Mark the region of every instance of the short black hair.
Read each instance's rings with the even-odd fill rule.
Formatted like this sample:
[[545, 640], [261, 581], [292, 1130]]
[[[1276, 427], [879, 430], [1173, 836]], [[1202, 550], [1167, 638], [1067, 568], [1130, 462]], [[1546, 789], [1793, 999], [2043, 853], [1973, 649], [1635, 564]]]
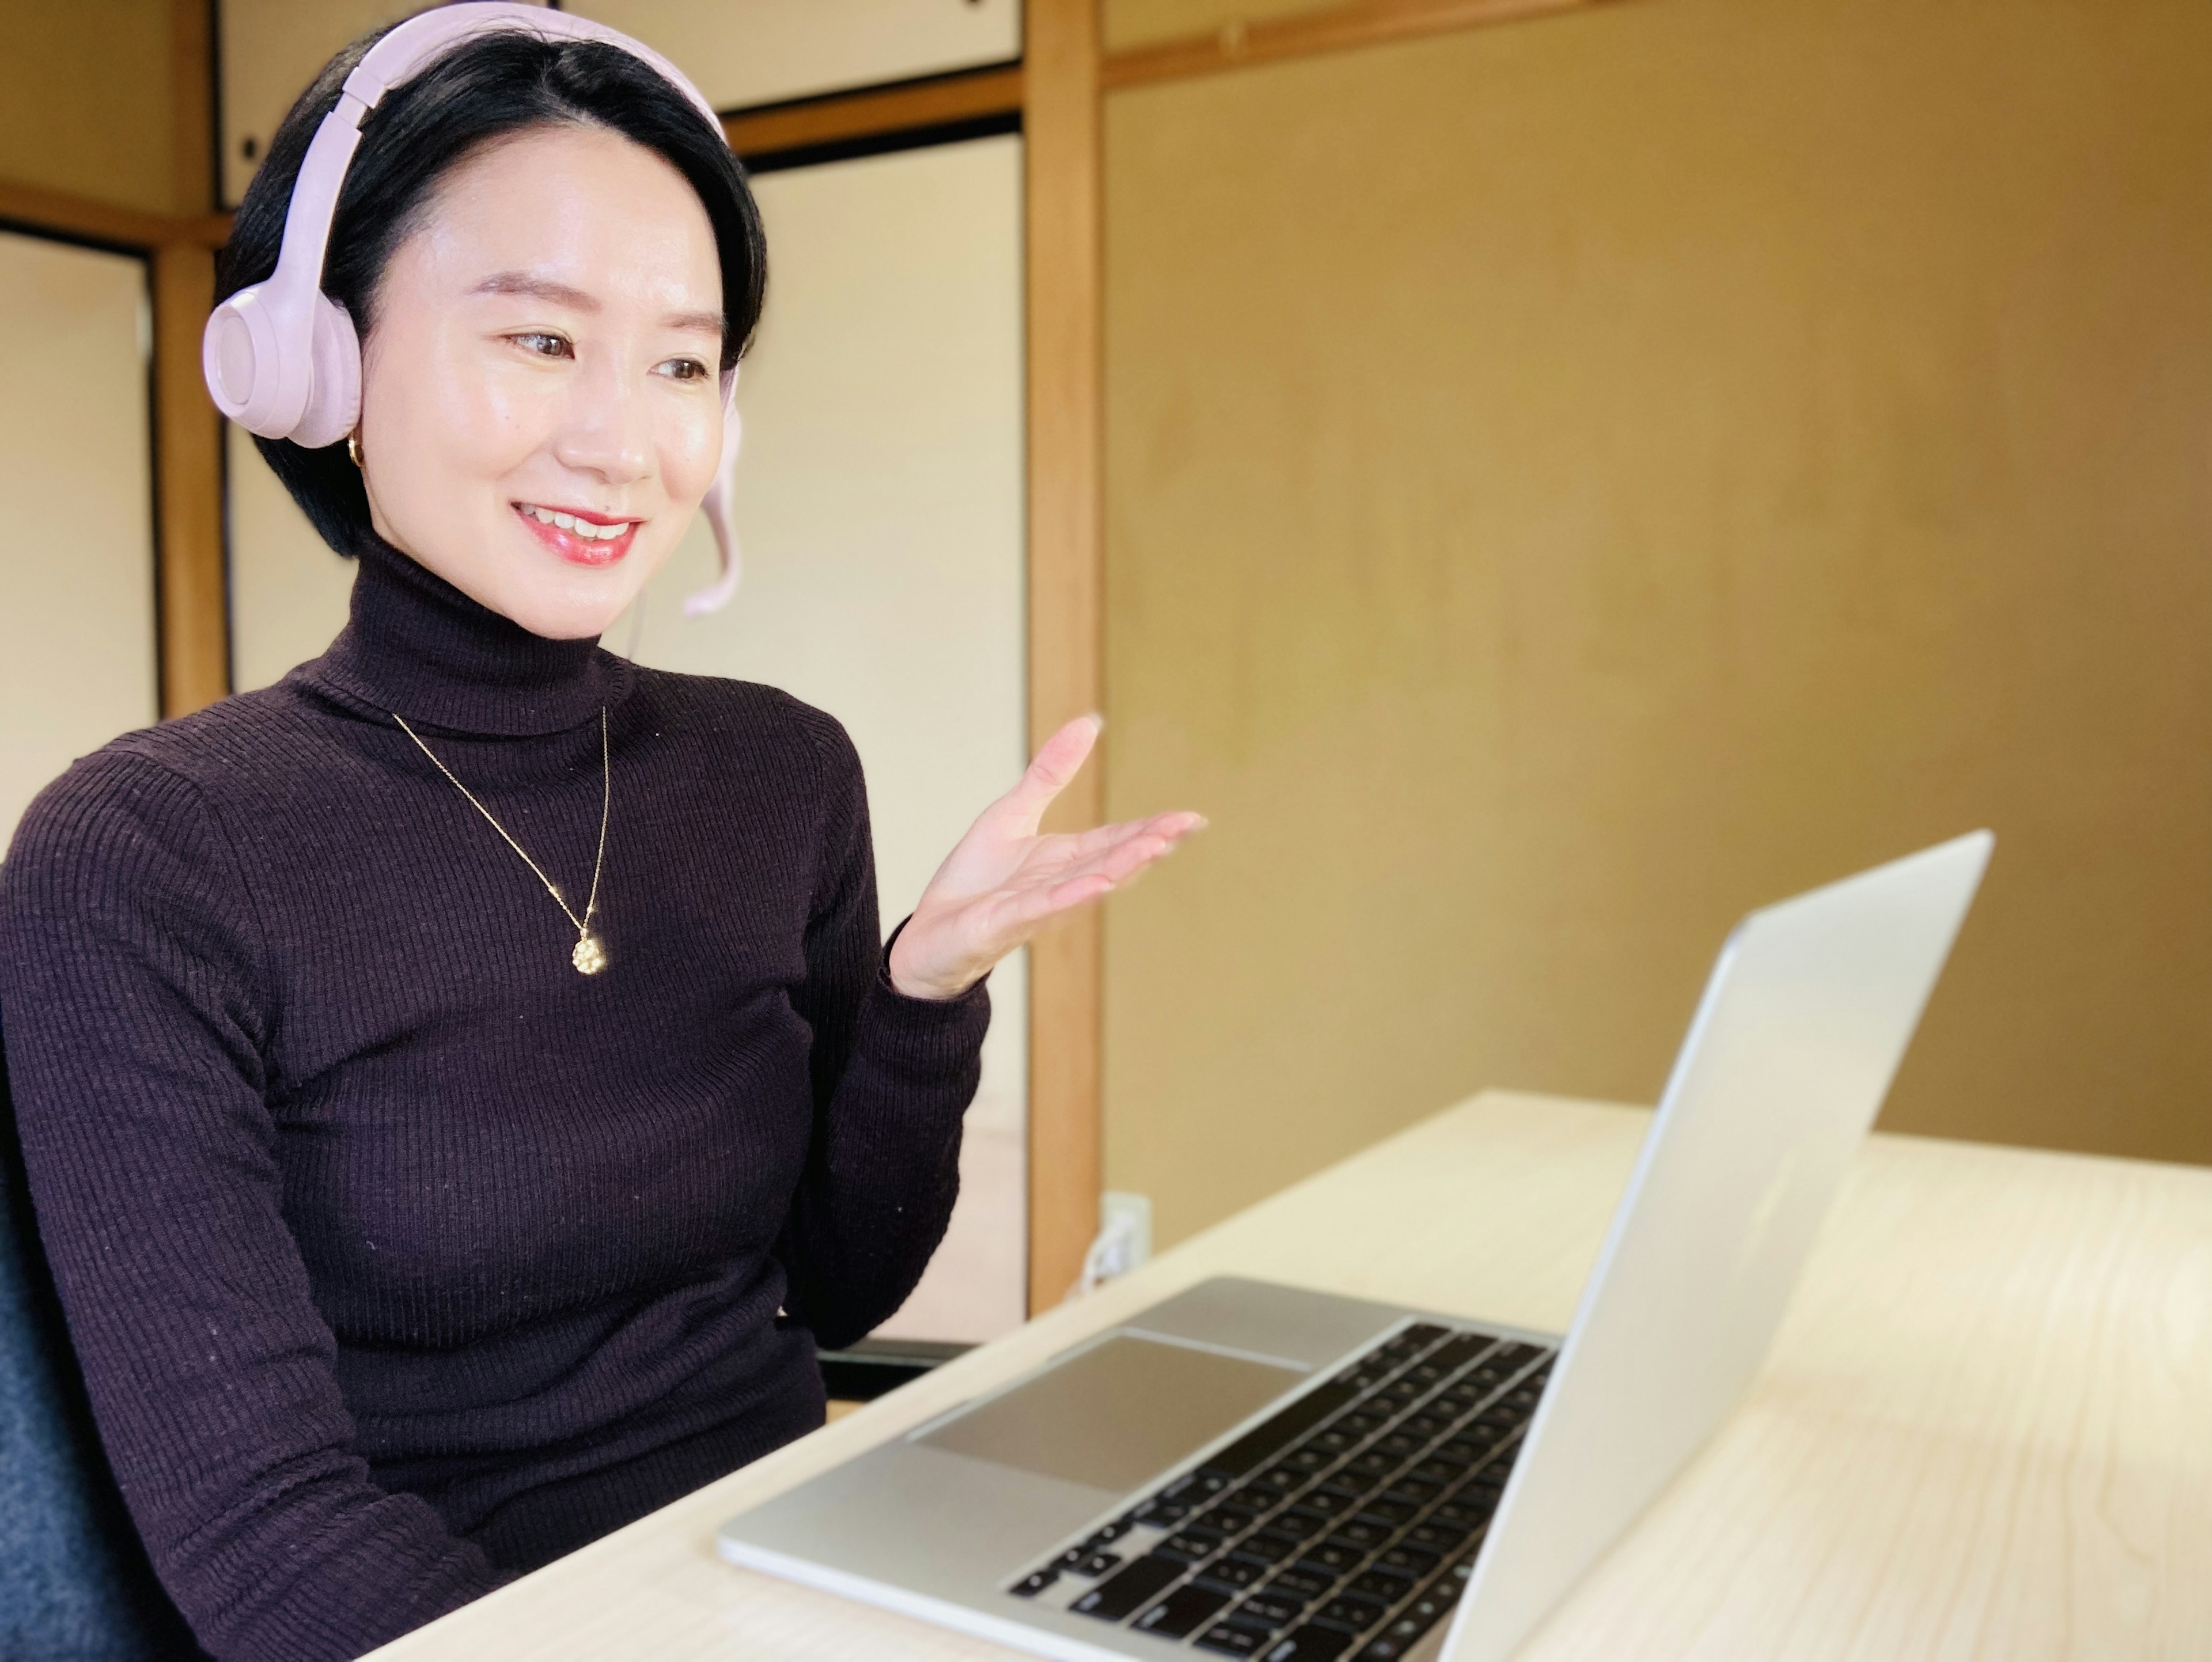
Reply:
[[[636, 56], [605, 43], [548, 39], [517, 27], [466, 40], [388, 93], [368, 118], [337, 200], [322, 281], [323, 292], [346, 308], [365, 342], [378, 283], [394, 249], [419, 220], [435, 186], [450, 170], [493, 141], [533, 128], [584, 125], [613, 131], [663, 156], [693, 186], [710, 220], [720, 259], [725, 326], [720, 366], [726, 373], [749, 344], [763, 303], [767, 252], [759, 216], [742, 170], [720, 133], [675, 85]], [[310, 141], [337, 100], [345, 78], [385, 31], [366, 34], [337, 55], [288, 113], [246, 192], [218, 263], [217, 300], [270, 277], [276, 268], [291, 192]], [[355, 555], [375, 540], [364, 484], [342, 443], [319, 449], [257, 436], [255, 444], [323, 538], [341, 554]]]

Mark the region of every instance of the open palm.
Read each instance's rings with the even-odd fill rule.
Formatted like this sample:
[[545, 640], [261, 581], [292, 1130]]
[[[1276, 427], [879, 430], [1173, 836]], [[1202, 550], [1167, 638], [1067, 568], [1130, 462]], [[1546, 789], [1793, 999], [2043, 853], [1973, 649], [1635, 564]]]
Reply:
[[1096, 743], [1102, 724], [1094, 715], [1071, 721], [1046, 742], [1016, 787], [982, 813], [936, 873], [893, 947], [889, 967], [894, 987], [909, 995], [942, 999], [958, 995], [1055, 915], [1079, 907], [1127, 883], [1206, 822], [1200, 814], [1170, 812], [1074, 834], [1040, 834], [1038, 827], [1048, 806], [1077, 774]]

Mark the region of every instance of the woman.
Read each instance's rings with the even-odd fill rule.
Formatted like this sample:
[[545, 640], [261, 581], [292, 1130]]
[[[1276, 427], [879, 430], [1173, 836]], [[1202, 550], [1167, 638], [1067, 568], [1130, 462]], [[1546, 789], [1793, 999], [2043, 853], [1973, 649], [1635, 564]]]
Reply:
[[[323, 281], [363, 339], [360, 424], [348, 442], [318, 450], [264, 440], [264, 453], [331, 545], [360, 560], [349, 625], [328, 653], [270, 689], [119, 740], [71, 769], [26, 814], [0, 881], [0, 1005], [38, 1215], [111, 1458], [158, 1571], [204, 1646], [222, 1659], [354, 1656], [818, 1426], [824, 1409], [812, 1351], [861, 1336], [902, 1302], [945, 1227], [987, 1012], [984, 975], [1043, 920], [1126, 881], [1200, 823], [1178, 813], [1067, 838], [1037, 836], [1038, 815], [1085, 758], [1096, 723], [1071, 724], [955, 849], [886, 952], [881, 945], [859, 762], [836, 722], [769, 688], [640, 670], [595, 643], [669, 552], [716, 471], [726, 374], [758, 316], [763, 269], [757, 214], [720, 136], [668, 80], [628, 52], [509, 31], [466, 42], [383, 100], [344, 180]], [[362, 47], [336, 60], [288, 118], [236, 218], [225, 291], [270, 274], [303, 150]]]

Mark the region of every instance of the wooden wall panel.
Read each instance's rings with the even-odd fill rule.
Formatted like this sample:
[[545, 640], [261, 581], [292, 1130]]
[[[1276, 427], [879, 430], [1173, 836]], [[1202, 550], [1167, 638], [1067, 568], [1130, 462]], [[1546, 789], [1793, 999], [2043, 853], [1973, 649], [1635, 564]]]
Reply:
[[[1099, 53], [1096, 0], [1029, 0], [1025, 14], [1025, 103], [1030, 645], [1030, 734], [1032, 748], [1068, 719], [1102, 708]], [[1031, 948], [1030, 1303], [1033, 1311], [1055, 1305], [1075, 1282], [1097, 1225], [1100, 1175], [1100, 916], [1094, 908], [1047, 931]], [[1054, 807], [1053, 828], [1097, 823], [1110, 739]]]
[[152, 259], [155, 335], [155, 466], [161, 597], [161, 713], [165, 717], [186, 714], [224, 697], [229, 690], [228, 632], [223, 533], [222, 421], [203, 384], [200, 338], [214, 298], [214, 253], [204, 246], [172, 243], [155, 249]]
[[0, 93], [0, 180], [158, 213], [170, 210], [174, 201], [172, 9], [187, 0], [18, 0], [5, 9], [0, 59], [6, 73], [4, 93]]
[[1889, 1128], [2202, 1161], [2212, 1150], [2212, 13], [2189, 0], [2000, 7], [1929, 0], [1656, 0], [1115, 93], [1107, 99], [1108, 679], [1115, 728], [1109, 813], [1175, 802], [1209, 813], [1212, 831], [1106, 916], [1105, 1176], [1151, 1194], [1168, 1241], [1484, 1085], [1647, 1101], [1656, 1093], [1713, 951], [1741, 910], [1981, 823], [2000, 837], [1989, 883], [1886, 1116]]

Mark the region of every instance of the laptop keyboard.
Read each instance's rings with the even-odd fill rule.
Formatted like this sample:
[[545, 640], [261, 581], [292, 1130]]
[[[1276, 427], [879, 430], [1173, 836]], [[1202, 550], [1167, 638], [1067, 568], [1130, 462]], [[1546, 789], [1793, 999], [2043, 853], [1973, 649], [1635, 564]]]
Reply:
[[1551, 1348], [1421, 1323], [1402, 1330], [1205, 1462], [1015, 1583], [1008, 1591], [1200, 1651], [1275, 1662], [1395, 1662], [1450, 1613], [1460, 1597], [1554, 1359]]

